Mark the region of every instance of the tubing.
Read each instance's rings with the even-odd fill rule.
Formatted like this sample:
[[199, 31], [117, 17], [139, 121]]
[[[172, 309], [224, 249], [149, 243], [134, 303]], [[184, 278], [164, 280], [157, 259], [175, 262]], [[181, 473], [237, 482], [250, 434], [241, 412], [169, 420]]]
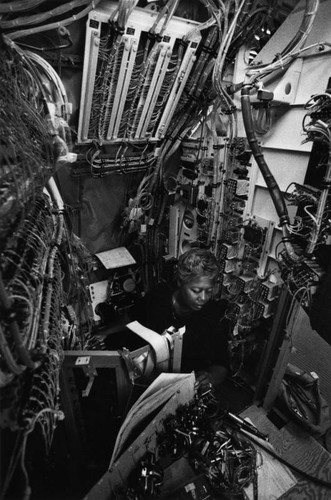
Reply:
[[31, 29], [20, 30], [7, 34], [8, 38], [12, 40], [23, 37], [42, 32], [47, 31], [69, 25], [78, 20], [86, 16], [90, 11], [96, 7], [101, 0], [94, 0], [92, 3], [78, 13], [67, 18], [61, 21], [55, 22], [45, 25], [38, 26], [30, 28]]
[[19, 1], [15, 0], [14, 1], [8, 2], [4, 4], [0, 4], [0, 14], [9, 14], [31, 10], [36, 7], [43, 3], [44, 3], [48, 0], [23, 0]]
[[[279, 58], [275, 59], [273, 62], [257, 67], [251, 69], [246, 72], [246, 76], [250, 78], [250, 83], [255, 82], [274, 71], [280, 69], [284, 69], [297, 57], [303, 52], [309, 50], [314, 47], [320, 47], [325, 45], [329, 46], [329, 42], [321, 42], [315, 43], [309, 46], [302, 47], [310, 32], [318, 10], [319, 0], [307, 0], [304, 16], [300, 28], [292, 40], [283, 50]], [[312, 12], [309, 8], [313, 8]]]
[[76, 8], [81, 7], [82, 5], [90, 3], [90, 0], [75, 0], [68, 3], [55, 8], [48, 11], [44, 13], [40, 13], [29, 16], [22, 16], [18, 18], [10, 20], [0, 20], [0, 27], [4, 30], [23, 27], [26, 28], [31, 25], [41, 24], [49, 19], [54, 18]]
[[289, 216], [282, 192], [281, 191], [265, 160], [257, 139], [254, 129], [249, 92], [251, 88], [251, 85], [244, 85], [241, 92], [241, 102], [244, 125], [247, 137], [252, 153], [263, 176], [280, 220], [280, 224], [282, 228], [283, 242], [287, 253], [291, 260], [297, 261], [302, 259], [296, 254], [290, 241], [289, 222], [290, 224]]
[[319, 0], [306, 0], [306, 4], [304, 16], [301, 24], [299, 29], [296, 34], [286, 47], [285, 47], [281, 53], [281, 57], [286, 55], [301, 48], [303, 44], [306, 40], [311, 30], [314, 21], [316, 16], [319, 5]]
[[251, 110], [251, 105], [249, 93], [251, 86], [247, 85], [244, 85], [241, 92], [241, 102], [244, 125], [248, 142], [249, 142], [253, 155], [263, 176], [273, 201], [282, 226], [289, 223], [289, 218], [286, 205], [282, 194], [274, 177], [270, 171], [260, 147], [256, 136], [254, 130], [253, 120]]

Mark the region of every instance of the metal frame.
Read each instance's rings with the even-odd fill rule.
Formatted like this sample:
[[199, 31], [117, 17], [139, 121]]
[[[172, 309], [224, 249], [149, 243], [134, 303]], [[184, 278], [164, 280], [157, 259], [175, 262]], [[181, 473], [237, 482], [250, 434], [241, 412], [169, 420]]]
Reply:
[[64, 379], [69, 376], [72, 377], [72, 370], [75, 368], [82, 368], [89, 379], [87, 386], [83, 392], [83, 398], [89, 395], [94, 379], [97, 375], [96, 368], [107, 368], [115, 370], [116, 384], [118, 400], [118, 407], [121, 413], [126, 407], [127, 401], [130, 391], [130, 384], [126, 366], [120, 353], [116, 351], [65, 351], [62, 369], [64, 375]]

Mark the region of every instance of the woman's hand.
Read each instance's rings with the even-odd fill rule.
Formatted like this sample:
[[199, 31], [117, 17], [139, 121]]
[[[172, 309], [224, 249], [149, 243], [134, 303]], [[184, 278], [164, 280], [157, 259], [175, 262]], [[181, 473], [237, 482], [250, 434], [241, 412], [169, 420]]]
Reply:
[[214, 380], [212, 376], [209, 372], [205, 371], [199, 371], [194, 373], [196, 376], [195, 389], [205, 387], [207, 388], [214, 384]]
[[209, 370], [199, 371], [195, 372], [196, 377], [196, 381], [195, 386], [196, 388], [200, 387], [217, 386], [224, 381], [226, 377], [228, 372], [226, 368], [222, 366], [216, 365], [212, 365]]

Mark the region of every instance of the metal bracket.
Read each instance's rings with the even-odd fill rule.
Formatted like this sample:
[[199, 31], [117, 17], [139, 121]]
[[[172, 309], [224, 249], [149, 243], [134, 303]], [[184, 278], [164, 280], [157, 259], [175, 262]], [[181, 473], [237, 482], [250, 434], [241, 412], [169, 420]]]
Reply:
[[88, 378], [89, 379], [86, 387], [82, 392], [82, 396], [84, 397], [88, 397], [92, 388], [94, 381], [94, 380], [97, 375], [97, 371], [95, 367], [90, 365], [84, 366], [82, 366], [84, 373]]

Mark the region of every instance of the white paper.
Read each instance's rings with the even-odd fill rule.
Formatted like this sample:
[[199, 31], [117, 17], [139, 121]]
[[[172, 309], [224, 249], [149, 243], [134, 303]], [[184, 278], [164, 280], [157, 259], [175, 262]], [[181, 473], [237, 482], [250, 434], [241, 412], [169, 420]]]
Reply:
[[193, 372], [188, 374], [161, 374], [147, 389], [136, 402], [129, 411], [124, 421], [118, 434], [111, 459], [110, 466], [116, 461], [126, 448], [126, 441], [133, 430], [149, 415], [166, 404], [169, 399], [186, 384], [187, 390], [192, 396], [194, 392], [194, 386], [195, 378]]
[[102, 252], [95, 254], [107, 270], [108, 269], [114, 269], [131, 265], [137, 263], [128, 250], [124, 247], [120, 247]]

